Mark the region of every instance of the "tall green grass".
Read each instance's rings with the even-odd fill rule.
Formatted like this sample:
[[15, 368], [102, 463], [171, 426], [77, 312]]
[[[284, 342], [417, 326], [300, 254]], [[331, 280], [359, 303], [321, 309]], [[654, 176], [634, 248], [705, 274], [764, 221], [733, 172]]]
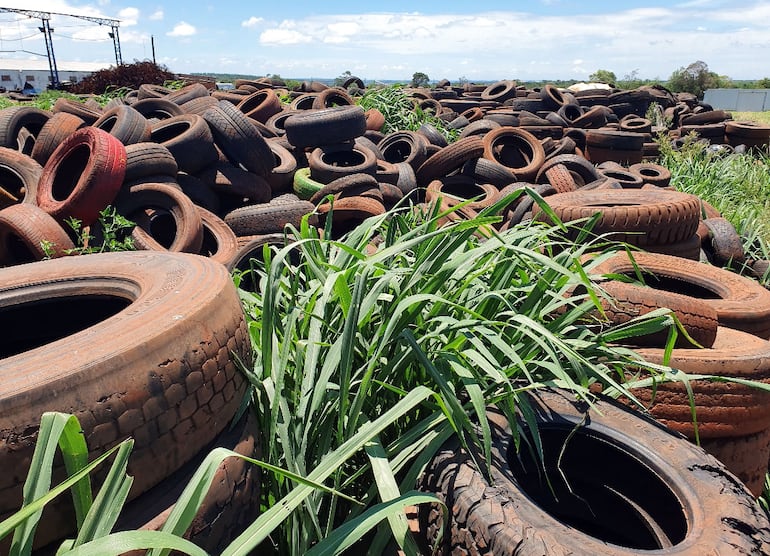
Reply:
[[[327, 486], [355, 498], [356, 502], [313, 489], [269, 538], [277, 553], [288, 555], [312, 553], [315, 544], [331, 537], [336, 529], [410, 490], [427, 461], [450, 435], [457, 434], [484, 470], [490, 454], [490, 434], [484, 415], [488, 404], [495, 404], [515, 423], [515, 411], [530, 415], [523, 391], [548, 386], [567, 388], [588, 401], [592, 384], [629, 394], [620, 382], [633, 353], [609, 343], [639, 330], [606, 331], [587, 315], [597, 307], [598, 295], [579, 258], [594, 245], [565, 241], [561, 227], [534, 223], [497, 234], [489, 228], [496, 218], [487, 215], [438, 228], [439, 214], [405, 210], [370, 219], [338, 241], [323, 239], [308, 225], [290, 233], [291, 244], [276, 252], [265, 251], [265, 263], [256, 267], [257, 291], [241, 293], [258, 356], [254, 368], [247, 370], [264, 440], [264, 456], [269, 462], [316, 480], [328, 477]], [[371, 553], [380, 554], [392, 534], [408, 554], [414, 551], [401, 516], [383, 523], [364, 543]], [[294, 484], [267, 474], [262, 493], [265, 509], [294, 496]], [[590, 293], [569, 297], [580, 286]], [[366, 255], [371, 244], [378, 244], [375, 254]], [[348, 448], [344, 460], [337, 455]]]
[[712, 148], [690, 136], [681, 148], [675, 150], [668, 141], [661, 141], [661, 163], [669, 169], [672, 175], [671, 184], [679, 190], [694, 194], [711, 204], [727, 219], [731, 222], [744, 239], [744, 246], [749, 257], [755, 259], [770, 259], [770, 156], [767, 151], [741, 154], [730, 154]]

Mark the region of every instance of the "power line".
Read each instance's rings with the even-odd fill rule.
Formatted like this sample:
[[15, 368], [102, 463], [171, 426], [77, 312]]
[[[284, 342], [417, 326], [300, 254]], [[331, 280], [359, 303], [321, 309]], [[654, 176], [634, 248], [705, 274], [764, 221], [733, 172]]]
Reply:
[[[119, 38], [119, 27], [120, 21], [116, 19], [87, 16], [76, 14], [68, 14], [53, 12], [49, 12], [0, 7], [0, 12], [21, 14], [31, 18], [36, 18], [41, 20], [42, 26], [37, 29], [44, 34], [51, 77], [51, 86], [56, 89], [60, 86], [53, 46], [52, 34], [54, 30], [50, 25], [51, 15], [72, 17], [99, 24], [100, 25], [108, 25], [112, 30], [107, 34], [113, 41], [116, 62], [118, 66], [123, 64]], [[74, 39], [74, 37], [67, 37], [76, 40], [95, 40], [93, 39]], [[23, 20], [20, 18], [15, 18], [16, 23]]]

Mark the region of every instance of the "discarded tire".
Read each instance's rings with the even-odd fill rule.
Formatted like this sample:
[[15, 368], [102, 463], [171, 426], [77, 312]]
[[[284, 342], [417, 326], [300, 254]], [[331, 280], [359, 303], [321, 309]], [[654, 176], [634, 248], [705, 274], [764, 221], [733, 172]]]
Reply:
[[[436, 554], [477, 553], [538, 556], [580, 554], [615, 556], [648, 553], [695, 556], [711, 553], [752, 555], [770, 552], [770, 523], [745, 487], [713, 457], [651, 420], [609, 401], [599, 401], [592, 408], [574, 402], [565, 392], [541, 391], [528, 396], [543, 444], [544, 468], [539, 465], [524, 441], [517, 456], [509, 423], [499, 413], [488, 411], [492, 432], [492, 484], [485, 479], [468, 454], [454, 443], [446, 444], [429, 464], [418, 486], [422, 490], [436, 493], [447, 506], [450, 515]], [[420, 506], [421, 527], [431, 544], [443, 530], [439, 506]]]
[[[46, 411], [73, 412], [81, 422], [92, 459], [129, 435], [136, 441], [127, 472], [134, 477], [131, 499], [168, 477], [214, 439], [228, 424], [240, 404], [247, 382], [236, 369], [236, 358], [250, 364], [251, 352], [241, 305], [226, 267], [196, 255], [149, 252], [123, 252], [64, 258], [8, 268], [0, 271], [0, 319], [4, 333], [0, 342], [0, 461], [7, 472], [0, 479], [0, 516], [4, 518], [17, 509], [42, 413]], [[38, 530], [36, 541], [42, 544], [71, 533], [72, 505], [52, 503]]]
[[74, 217], [82, 221], [83, 225], [91, 225], [98, 217], [98, 213], [113, 202], [123, 182], [126, 164], [126, 153], [124, 145], [116, 138], [105, 131], [94, 127], [84, 127], [74, 132], [54, 151], [44, 168], [38, 185], [37, 204], [61, 223], [66, 217]]
[[[589, 217], [599, 212], [601, 216], [592, 230], [596, 234], [611, 234], [613, 239], [638, 246], [671, 244], [690, 239], [695, 233], [698, 227], [700, 202], [697, 196], [674, 191], [621, 190], [590, 190], [576, 191], [554, 195], [548, 198], [548, 204], [564, 223]], [[536, 206], [533, 207], [536, 219], [548, 219], [547, 215]]]

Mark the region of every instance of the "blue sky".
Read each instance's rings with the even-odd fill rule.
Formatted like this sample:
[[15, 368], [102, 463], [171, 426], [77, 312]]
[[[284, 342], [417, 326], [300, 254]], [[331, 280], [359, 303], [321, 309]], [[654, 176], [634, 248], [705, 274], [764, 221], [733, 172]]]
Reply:
[[[179, 73], [206, 72], [333, 78], [348, 70], [364, 79], [408, 79], [419, 70], [434, 80], [559, 79], [585, 79], [598, 68], [613, 71], [619, 79], [635, 71], [639, 77], [667, 79], [674, 70], [701, 59], [711, 70], [734, 79], [770, 78], [770, 1], [693, 0], [678, 2], [531, 0], [527, 2], [489, 3], [424, 0], [420, 2], [395, 0], [379, 4], [339, 0], [333, 2], [286, 0], [264, 2], [187, 0], [0, 0], [1, 7], [118, 19], [123, 61], [152, 59], [151, 36], [155, 44], [156, 61]], [[59, 65], [71, 61], [115, 63], [109, 28], [75, 18], [52, 16], [54, 52]], [[39, 20], [12, 13], [0, 13], [0, 57], [39, 57], [46, 52]]]

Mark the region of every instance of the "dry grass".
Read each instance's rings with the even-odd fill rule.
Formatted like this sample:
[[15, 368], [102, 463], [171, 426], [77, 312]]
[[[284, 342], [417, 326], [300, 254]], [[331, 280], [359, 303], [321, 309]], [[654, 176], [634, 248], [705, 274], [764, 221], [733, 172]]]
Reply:
[[758, 112], [740, 112], [736, 111], [731, 113], [734, 120], [746, 120], [755, 121], [761, 123], [765, 125], [770, 125], [770, 111]]

